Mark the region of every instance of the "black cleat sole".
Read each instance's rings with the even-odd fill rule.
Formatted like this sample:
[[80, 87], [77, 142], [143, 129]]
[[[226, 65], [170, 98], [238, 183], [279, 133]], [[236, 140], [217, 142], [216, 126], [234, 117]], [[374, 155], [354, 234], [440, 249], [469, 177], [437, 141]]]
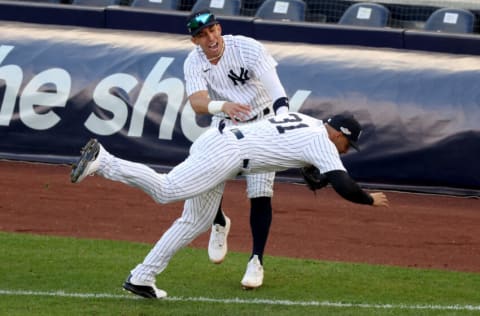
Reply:
[[127, 282], [123, 283], [123, 288], [127, 291], [139, 296], [152, 299], [153, 298], [157, 298], [155, 292], [152, 287], [148, 286], [140, 286]]
[[[87, 166], [89, 162], [93, 161], [96, 157], [99, 151], [98, 147], [98, 143], [97, 139], [90, 139], [88, 143], [83, 147], [81, 151], [81, 155], [77, 162], [73, 163], [71, 172], [70, 179], [72, 183], [77, 183], [78, 179], [82, 174]], [[97, 148], [94, 147], [97, 146]]]

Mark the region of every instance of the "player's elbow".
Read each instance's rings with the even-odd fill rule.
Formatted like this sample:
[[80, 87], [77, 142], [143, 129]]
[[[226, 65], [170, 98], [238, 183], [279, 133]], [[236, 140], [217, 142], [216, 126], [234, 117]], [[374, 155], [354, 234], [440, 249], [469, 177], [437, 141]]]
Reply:
[[191, 100], [190, 102], [191, 106], [195, 113], [200, 114], [207, 114], [208, 112], [208, 107], [203, 106], [199, 103], [193, 103]]
[[207, 91], [199, 91], [189, 96], [189, 101], [192, 108], [197, 114], [205, 114], [209, 113], [208, 110], [208, 104], [210, 101], [210, 99]]

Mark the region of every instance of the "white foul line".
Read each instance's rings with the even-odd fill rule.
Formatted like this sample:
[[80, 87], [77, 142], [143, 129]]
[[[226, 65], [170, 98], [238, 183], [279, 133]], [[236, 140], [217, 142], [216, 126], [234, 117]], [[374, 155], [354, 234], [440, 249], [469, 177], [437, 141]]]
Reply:
[[[382, 309], [398, 309], [421, 310], [465, 310], [480, 311], [480, 305], [424, 305], [420, 304], [416, 305], [400, 304], [378, 304], [356, 303], [333, 302], [325, 301], [301, 301], [281, 300], [259, 299], [242, 299], [238, 298], [226, 299], [221, 299], [202, 297], [167, 297], [161, 300], [174, 301], [189, 301], [196, 302], [219, 303], [250, 304], [276, 305], [295, 306], [311, 306], [328, 307], [351, 308]], [[45, 296], [60, 297], [83, 298], [129, 299], [143, 299], [133, 295], [119, 295], [104, 293], [70, 293], [62, 291], [50, 291], [52, 292], [42, 291], [14, 290], [4, 290], [0, 289], [0, 295], [19, 296]]]

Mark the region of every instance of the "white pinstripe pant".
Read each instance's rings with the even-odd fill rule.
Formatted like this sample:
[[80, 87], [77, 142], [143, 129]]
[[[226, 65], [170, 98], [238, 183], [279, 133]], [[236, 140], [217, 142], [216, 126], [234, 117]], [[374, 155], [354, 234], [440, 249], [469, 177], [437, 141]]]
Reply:
[[[249, 199], [261, 197], [273, 197], [273, 189], [275, 174], [275, 172], [267, 172], [265, 173], [261, 173], [249, 174], [245, 175], [246, 181], [247, 196]], [[230, 126], [234, 125], [232, 121], [228, 119], [223, 119], [213, 115], [211, 123], [211, 128], [218, 129], [219, 125], [222, 120], [225, 126]], [[250, 124], [269, 117], [273, 117], [273, 114], [265, 116], [259, 114], [259, 119], [254, 121], [245, 123], [243, 122], [237, 122], [238, 125]]]
[[[150, 282], [155, 282], [155, 276], [164, 270], [175, 253], [187, 245], [199, 235], [210, 228], [219, 206], [223, 192], [226, 179], [235, 177], [240, 171], [243, 162], [237, 142], [226, 142], [227, 139], [236, 137], [231, 133], [227, 133], [222, 137], [211, 138], [207, 137], [199, 138], [191, 148], [191, 153], [201, 149], [201, 154], [191, 156], [171, 170], [168, 174], [159, 174], [146, 165], [121, 159], [109, 154], [101, 157], [98, 174], [110, 180], [117, 181], [139, 188], [149, 195], [157, 202], [163, 204], [181, 200], [185, 200], [183, 213], [163, 235], [145, 258], [142, 264], [137, 265], [132, 271], [136, 278]], [[204, 133], [220, 133], [213, 129]]]

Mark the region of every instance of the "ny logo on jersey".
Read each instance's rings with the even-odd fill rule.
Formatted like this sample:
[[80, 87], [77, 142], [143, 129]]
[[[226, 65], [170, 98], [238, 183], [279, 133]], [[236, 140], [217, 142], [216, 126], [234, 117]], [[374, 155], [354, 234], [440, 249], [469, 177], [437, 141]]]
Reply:
[[240, 75], [238, 75], [231, 70], [230, 69], [228, 77], [233, 81], [234, 85], [238, 85], [238, 80], [243, 86], [246, 82], [246, 81], [250, 79], [248, 75], [248, 70], [247, 70], [242, 67], [240, 69]]

